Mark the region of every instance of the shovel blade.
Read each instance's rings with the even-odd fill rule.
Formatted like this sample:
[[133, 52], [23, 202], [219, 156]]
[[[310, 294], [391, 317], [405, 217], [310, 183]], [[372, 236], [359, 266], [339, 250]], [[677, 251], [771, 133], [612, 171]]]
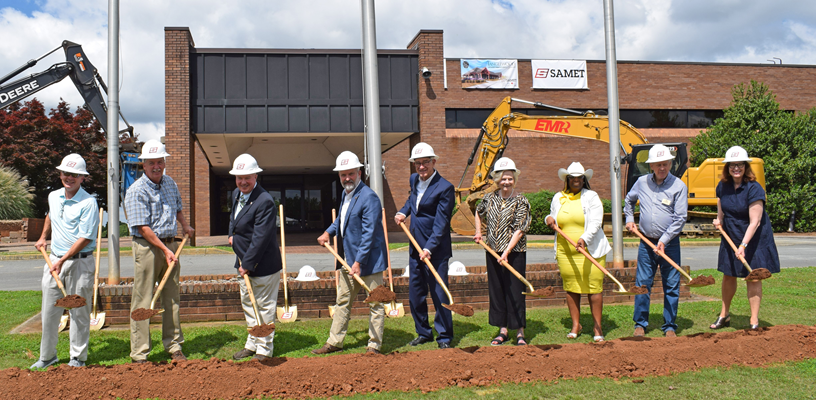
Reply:
[[400, 318], [405, 315], [403, 303], [384, 303], [385, 311], [387, 317], [392, 318]]
[[58, 332], [60, 332], [66, 329], [68, 325], [69, 321], [69, 315], [67, 314], [63, 314], [60, 319], [60, 322]]
[[334, 316], [336, 306], [334, 305], [328, 307], [329, 309], [329, 313], [331, 318], [333, 318], [333, 314]]
[[628, 291], [622, 291], [614, 290], [613, 292], [617, 294], [626, 295], [638, 295], [637, 293], [633, 293]]
[[105, 312], [100, 312], [95, 315], [97, 316], [91, 315], [90, 324], [90, 329], [95, 331], [98, 330], [102, 329], [104, 325], [106, 315]]
[[289, 306], [287, 311], [284, 307], [277, 307], [276, 313], [278, 321], [282, 323], [289, 323], [294, 322], [297, 318], [297, 306]]

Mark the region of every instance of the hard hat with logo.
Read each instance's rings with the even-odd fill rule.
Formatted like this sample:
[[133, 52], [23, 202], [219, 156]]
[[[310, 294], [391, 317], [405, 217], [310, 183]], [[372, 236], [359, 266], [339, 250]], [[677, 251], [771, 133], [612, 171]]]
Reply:
[[646, 163], [648, 164], [671, 160], [672, 160], [676, 157], [672, 154], [670, 149], [664, 145], [660, 144], [655, 144], [649, 151], [649, 157]]
[[86, 162], [79, 154], [73, 153], [64, 157], [60, 165], [56, 168], [61, 171], [68, 173], [78, 174], [85, 175], [89, 175], [86, 169]]
[[498, 179], [504, 171], [514, 171], [514, 179], [517, 179], [521, 171], [517, 169], [514, 161], [507, 157], [503, 157], [495, 162], [493, 170], [491, 174], [494, 180]]
[[166, 152], [166, 146], [159, 141], [154, 139], [151, 139], [144, 143], [142, 147], [142, 151], [139, 159], [145, 160], [146, 159], [154, 159], [168, 157], [171, 155]]
[[469, 274], [464, 264], [458, 261], [453, 261], [449, 266], [449, 270], [448, 275], [451, 276], [464, 276], [469, 275]]
[[313, 267], [308, 265], [304, 265], [299, 271], [298, 276], [294, 279], [297, 281], [313, 281], [321, 279], [316, 275], [316, 272]]
[[426, 143], [421, 142], [414, 146], [411, 152], [411, 156], [409, 159], [410, 162], [413, 162], [418, 159], [423, 158], [433, 158], [434, 160], [438, 159], [437, 154], [436, 156], [432, 147]]
[[333, 171], [339, 172], [363, 167], [358, 158], [357, 155], [350, 151], [344, 151], [336, 158], [336, 165]]
[[747, 153], [745, 149], [739, 146], [733, 146], [727, 150], [725, 156], [724, 163], [737, 162], [751, 162], [751, 160]]
[[233, 164], [233, 169], [228, 172], [232, 175], [247, 175], [256, 174], [264, 171], [259, 167], [255, 158], [249, 154], [244, 153], [236, 158]]
[[559, 179], [563, 181], [569, 176], [575, 177], [584, 176], [589, 181], [595, 172], [591, 169], [584, 169], [583, 165], [579, 162], [573, 162], [567, 169], [561, 168], [558, 172]]

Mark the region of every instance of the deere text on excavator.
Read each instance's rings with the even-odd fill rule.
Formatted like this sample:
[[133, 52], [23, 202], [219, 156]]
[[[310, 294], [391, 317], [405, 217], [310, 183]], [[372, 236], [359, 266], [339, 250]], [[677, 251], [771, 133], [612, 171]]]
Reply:
[[[483, 124], [456, 191], [457, 210], [452, 219], [452, 229], [460, 235], [471, 235], [475, 234], [474, 213], [477, 203], [485, 194], [495, 191], [497, 187], [490, 177], [495, 161], [501, 158], [509, 142], [508, 131], [513, 130], [534, 132], [609, 142], [609, 121], [607, 116], [597, 115], [591, 111], [582, 112], [535, 102], [506, 97], [491, 113]], [[715, 190], [724, 166], [722, 157], [706, 159], [699, 167], [689, 168], [687, 143], [664, 143], [675, 156], [671, 170], [672, 174], [682, 179], [689, 189], [689, 207], [718, 205]], [[624, 193], [628, 192], [640, 176], [650, 173], [649, 165], [645, 163], [649, 150], [654, 144], [649, 142], [643, 134], [630, 124], [620, 120], [621, 165], [626, 165], [626, 185]], [[717, 213], [689, 211], [683, 234], [691, 237], [699, 235], [715, 235], [717, 230], [710, 223]], [[554, 116], [529, 115], [512, 111], [512, 102], [526, 103], [537, 108], [556, 110], [571, 116]], [[752, 167], [759, 183], [765, 188], [764, 163], [760, 158], [752, 158]], [[468, 170], [475, 159], [476, 163], [470, 187], [462, 187]], [[469, 193], [463, 203], [462, 196], [465, 192]]]

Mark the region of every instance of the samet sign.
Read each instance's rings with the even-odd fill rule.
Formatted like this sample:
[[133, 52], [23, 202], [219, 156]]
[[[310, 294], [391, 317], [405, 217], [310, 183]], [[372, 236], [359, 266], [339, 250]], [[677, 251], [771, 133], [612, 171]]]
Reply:
[[533, 89], [588, 89], [586, 61], [574, 60], [531, 60], [531, 66], [533, 78]]

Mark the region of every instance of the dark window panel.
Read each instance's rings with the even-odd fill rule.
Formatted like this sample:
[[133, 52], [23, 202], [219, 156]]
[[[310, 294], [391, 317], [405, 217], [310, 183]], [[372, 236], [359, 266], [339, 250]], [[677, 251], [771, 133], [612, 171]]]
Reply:
[[247, 106], [247, 132], [267, 132], [267, 111], [265, 106]]
[[309, 90], [309, 99], [329, 99], [329, 58], [323, 55], [312, 55], [308, 57], [309, 61], [309, 80], [308, 84]]
[[267, 111], [268, 119], [268, 132], [285, 132], [289, 131], [288, 120], [288, 108], [285, 106], [278, 106], [274, 107], [270, 106]]
[[224, 99], [224, 62], [223, 55], [217, 54], [215, 55], [204, 55], [204, 99]]
[[288, 75], [288, 66], [287, 57], [284, 55], [267, 55], [268, 94], [268, 99], [284, 99], [288, 98], [288, 83], [287, 79]]
[[246, 62], [247, 76], [246, 80], [247, 84], [247, 99], [267, 99], [267, 63], [265, 55], [250, 54], [246, 56]]
[[288, 55], [288, 79], [289, 99], [308, 99], [309, 91], [309, 84], [308, 80], [309, 76], [308, 59], [308, 55]]
[[246, 61], [243, 54], [227, 54], [225, 57], [225, 99], [246, 99], [246, 88], [247, 84], [246, 67]]
[[350, 71], [349, 66], [349, 57], [346, 55], [329, 55], [329, 97], [332, 99], [345, 99], [349, 98], [350, 83], [349, 82], [349, 75]]

